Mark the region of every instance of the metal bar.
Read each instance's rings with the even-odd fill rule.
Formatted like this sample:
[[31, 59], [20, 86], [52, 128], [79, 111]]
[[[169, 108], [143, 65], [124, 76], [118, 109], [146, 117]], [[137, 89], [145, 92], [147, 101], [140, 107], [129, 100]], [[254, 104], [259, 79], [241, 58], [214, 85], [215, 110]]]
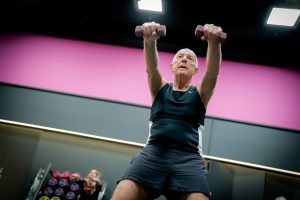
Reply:
[[[19, 122], [1, 119], [0, 118], [0, 123], [17, 126], [36, 129], [38, 130], [49, 131], [77, 136], [105, 141], [133, 146], [142, 148], [146, 145], [145, 144], [123, 140], [93, 135], [91, 134], [84, 133], [60, 129], [37, 125]], [[261, 170], [273, 172], [290, 175], [300, 177], [300, 172], [298, 172], [271, 167], [245, 162], [239, 161], [223, 158], [213, 156], [203, 155], [204, 159], [209, 160], [221, 162], [245, 167], [258, 169]]]

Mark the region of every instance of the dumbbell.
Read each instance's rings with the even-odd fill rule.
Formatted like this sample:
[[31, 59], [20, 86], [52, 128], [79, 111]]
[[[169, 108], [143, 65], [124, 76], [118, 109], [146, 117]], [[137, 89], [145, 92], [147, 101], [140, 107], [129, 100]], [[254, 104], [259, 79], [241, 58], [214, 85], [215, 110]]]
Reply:
[[54, 192], [56, 196], [59, 196], [57, 197], [62, 196], [63, 196], [65, 192], [63, 188], [59, 188], [55, 189], [55, 192]]
[[[196, 28], [195, 32], [195, 36], [201, 38], [204, 34], [204, 27], [202, 25], [198, 25]], [[162, 37], [166, 35], [166, 26], [164, 25], [160, 25], [156, 30], [157, 34]], [[142, 37], [143, 35], [142, 26], [136, 26], [135, 31], [135, 35], [138, 37]], [[224, 43], [227, 37], [227, 34], [225, 32], [221, 32], [219, 37], [218, 39], [220, 43]]]
[[55, 178], [53, 177], [49, 179], [48, 184], [50, 186], [54, 186], [58, 184], [58, 180]]
[[[195, 30], [195, 36], [201, 38], [204, 34], [204, 26], [200, 25], [197, 25], [196, 29]], [[220, 34], [218, 38], [218, 40], [220, 43], [224, 43], [227, 38], [227, 33], [223, 32], [220, 32]]]
[[44, 194], [48, 196], [51, 196], [52, 195], [54, 191], [53, 191], [52, 187], [46, 187], [44, 190]]
[[[161, 37], [165, 36], [166, 34], [166, 26], [164, 25], [159, 25], [156, 30], [157, 35]], [[136, 26], [135, 31], [135, 35], [138, 37], [142, 37], [143, 35], [142, 26]]]

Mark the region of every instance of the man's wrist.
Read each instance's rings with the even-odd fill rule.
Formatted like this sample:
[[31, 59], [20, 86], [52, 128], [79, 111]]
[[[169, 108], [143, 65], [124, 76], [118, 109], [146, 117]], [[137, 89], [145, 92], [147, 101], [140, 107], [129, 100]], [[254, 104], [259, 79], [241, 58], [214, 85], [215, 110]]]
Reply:
[[147, 47], [155, 47], [156, 45], [157, 40], [155, 38], [154, 40], [148, 39], [144, 39], [144, 46]]

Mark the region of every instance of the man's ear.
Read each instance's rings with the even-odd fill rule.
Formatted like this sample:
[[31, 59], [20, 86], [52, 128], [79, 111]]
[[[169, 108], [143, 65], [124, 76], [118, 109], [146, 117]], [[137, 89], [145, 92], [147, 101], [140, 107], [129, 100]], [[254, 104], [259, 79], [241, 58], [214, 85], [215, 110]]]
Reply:
[[171, 63], [170, 66], [171, 71], [173, 72], [173, 63]]
[[194, 71], [193, 75], [195, 75], [198, 71], [198, 67], [194, 69]]

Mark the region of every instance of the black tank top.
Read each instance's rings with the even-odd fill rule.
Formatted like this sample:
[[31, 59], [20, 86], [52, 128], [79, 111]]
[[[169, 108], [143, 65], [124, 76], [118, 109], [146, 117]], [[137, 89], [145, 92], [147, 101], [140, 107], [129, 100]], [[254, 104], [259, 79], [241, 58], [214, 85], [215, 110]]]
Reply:
[[173, 83], [168, 83], [159, 91], [151, 107], [151, 114], [149, 124], [149, 135], [147, 144], [152, 144], [183, 149], [190, 151], [202, 153], [202, 135], [204, 124], [205, 113], [206, 111], [199, 94], [195, 86], [191, 86], [186, 92], [177, 91], [173, 91]]

